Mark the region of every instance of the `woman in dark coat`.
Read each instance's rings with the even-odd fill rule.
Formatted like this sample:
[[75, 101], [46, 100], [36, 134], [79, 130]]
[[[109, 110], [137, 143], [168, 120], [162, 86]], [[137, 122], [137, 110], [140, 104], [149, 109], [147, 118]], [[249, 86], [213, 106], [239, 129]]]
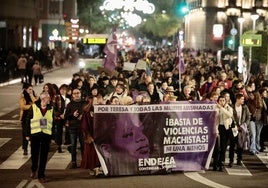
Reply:
[[28, 145], [29, 143], [27, 139], [26, 141], [26, 118], [28, 113], [31, 106], [37, 99], [37, 98], [34, 92], [33, 87], [32, 85], [28, 83], [24, 83], [23, 87], [23, 91], [19, 98], [20, 112], [20, 117], [22, 128], [22, 141], [23, 155], [27, 155], [28, 153]]

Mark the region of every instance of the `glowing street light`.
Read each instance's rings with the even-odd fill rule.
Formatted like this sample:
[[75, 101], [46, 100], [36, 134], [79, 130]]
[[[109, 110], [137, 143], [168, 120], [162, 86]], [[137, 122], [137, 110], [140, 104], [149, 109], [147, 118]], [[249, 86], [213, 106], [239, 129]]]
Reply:
[[240, 42], [239, 40], [238, 55], [238, 71], [239, 73], [243, 73], [244, 69], [243, 71], [243, 46], [241, 44], [241, 39], [243, 31], [243, 23], [245, 20], [245, 18], [241, 17], [240, 17], [236, 20], [238, 21], [240, 26], [239, 32], [239, 36]]
[[[253, 22], [253, 26], [252, 31], [253, 29], [253, 34], [255, 34], [256, 30], [256, 21], [259, 17], [259, 15], [257, 14], [253, 14], [252, 13], [251, 18]], [[250, 72], [252, 61], [252, 48], [250, 45], [249, 52], [249, 61], [248, 74], [250, 74]]]
[[108, 18], [108, 20], [112, 22], [116, 22], [123, 25], [123, 23], [125, 23], [129, 26], [134, 27], [142, 22], [142, 20], [141, 16], [137, 14], [139, 12], [145, 14], [152, 14], [155, 10], [155, 5], [151, 3], [146, 0], [105, 0], [102, 6], [100, 6], [100, 10], [105, 14], [107, 13], [105, 12], [111, 12], [111, 14]]

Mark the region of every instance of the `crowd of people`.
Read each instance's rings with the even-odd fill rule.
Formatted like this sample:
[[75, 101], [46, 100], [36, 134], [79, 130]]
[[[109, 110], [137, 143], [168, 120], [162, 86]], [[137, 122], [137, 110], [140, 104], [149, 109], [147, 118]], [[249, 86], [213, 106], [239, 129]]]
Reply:
[[[266, 149], [264, 143], [267, 138], [267, 112], [268, 98], [267, 93], [268, 85], [263, 72], [259, 71], [257, 75], [251, 75], [245, 83], [242, 76], [238, 71], [236, 59], [217, 63], [216, 54], [209, 50], [198, 51], [191, 49], [183, 49], [185, 68], [183, 74], [177, 67], [177, 48], [166, 48], [122, 52], [118, 54], [117, 67], [113, 73], [103, 70], [98, 75], [94, 75], [89, 72], [80, 72], [73, 75], [71, 83], [63, 83], [60, 87], [52, 83], [44, 84], [43, 91], [38, 100], [33, 91], [31, 84], [24, 86], [20, 101], [23, 132], [23, 144], [24, 154], [27, 154], [27, 139], [31, 134], [31, 140], [36, 141], [36, 132], [32, 132], [32, 120], [35, 115], [34, 109], [39, 108], [43, 115], [49, 112], [50, 106], [53, 106], [53, 122], [51, 126], [48, 120], [43, 126], [52, 131], [37, 132], [41, 138], [46, 134], [58, 144], [58, 153], [62, 152], [63, 137], [66, 144], [70, 144], [69, 150], [71, 154], [71, 168], [77, 168], [77, 151], [78, 139], [80, 144], [82, 157], [81, 168], [85, 168], [97, 175], [101, 173], [101, 167], [93, 144], [94, 140], [93, 121], [93, 106], [97, 104], [108, 105], [156, 104], [174, 101], [214, 101], [217, 105], [217, 139], [213, 154], [213, 170], [222, 171], [225, 161], [225, 153], [228, 145], [230, 146], [229, 151], [230, 167], [234, 166], [234, 154], [237, 153], [236, 165], [243, 165], [242, 158], [245, 149], [254, 155]], [[135, 69], [131, 71], [124, 70], [124, 62], [137, 63], [139, 59], [145, 61], [150, 65], [150, 70]], [[31, 178], [35, 175], [37, 169], [36, 164], [36, 155], [35, 150], [40, 148], [32, 148], [32, 160], [33, 164]], [[38, 179], [45, 182], [44, 163], [40, 163], [42, 169], [38, 171]], [[32, 104], [39, 103], [49, 97], [50, 103], [44, 102], [48, 107], [43, 108], [39, 106], [33, 108]], [[45, 156], [39, 160], [46, 160]], [[65, 137], [63, 134], [65, 126]], [[46, 155], [48, 151], [44, 148]]]
[[21, 82], [32, 83], [33, 80], [35, 84], [42, 83], [42, 79], [41, 70], [45, 69], [49, 70], [53, 68], [53, 66], [60, 66], [67, 62], [71, 63], [72, 65], [77, 58], [77, 54], [74, 49], [69, 48], [63, 49], [65, 48], [58, 47], [54, 49], [50, 49], [47, 47], [43, 47], [35, 52], [33, 48], [22, 48], [3, 50], [5, 49], [0, 49], [0, 73], [1, 75], [0, 82], [5, 82], [12, 79], [17, 78], [21, 78]]

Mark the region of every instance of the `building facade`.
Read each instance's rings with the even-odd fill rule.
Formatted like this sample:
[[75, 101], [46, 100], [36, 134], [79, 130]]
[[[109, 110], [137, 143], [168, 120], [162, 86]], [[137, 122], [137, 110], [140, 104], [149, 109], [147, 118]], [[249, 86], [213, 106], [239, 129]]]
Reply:
[[[211, 49], [215, 50], [224, 49], [230, 49], [234, 50], [237, 46], [239, 39], [240, 29], [243, 33], [243, 31], [252, 30], [253, 22], [250, 15], [257, 13], [260, 17], [256, 22], [257, 29], [265, 30], [267, 26], [268, 14], [267, 16], [268, 4], [268, 0], [185, 0], [189, 8], [189, 13], [184, 17], [185, 39], [185, 47], [189, 47], [197, 49]], [[213, 29], [217, 23], [222, 26], [222, 35], [215, 37], [215, 33], [213, 33]], [[244, 21], [243, 24], [238, 21], [238, 17], [243, 17]], [[233, 42], [228, 44], [228, 41]]]
[[35, 50], [39, 49], [43, 46], [47, 46], [53, 48], [59, 45], [63, 45], [68, 42], [68, 36], [66, 36], [66, 27], [65, 23], [66, 19], [77, 18], [77, 5], [76, 0], [23, 0], [25, 1], [17, 0], [2, 0], [0, 8], [0, 47], [5, 49], [24, 48], [32, 48]]

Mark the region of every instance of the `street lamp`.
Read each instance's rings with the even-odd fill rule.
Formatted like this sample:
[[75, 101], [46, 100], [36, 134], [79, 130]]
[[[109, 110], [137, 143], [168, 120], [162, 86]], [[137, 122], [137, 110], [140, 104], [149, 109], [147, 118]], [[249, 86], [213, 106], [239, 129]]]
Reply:
[[[253, 22], [253, 34], [255, 34], [256, 30], [256, 21], [259, 17], [260, 16], [256, 13], [255, 13], [251, 15], [251, 18]], [[249, 52], [249, 60], [248, 73], [250, 76], [250, 72], [252, 61], [252, 48], [250, 45]]]
[[238, 21], [240, 25], [239, 35], [241, 38], [243, 31], [243, 24], [245, 20], [245, 18], [244, 17], [240, 17], [236, 20]]
[[259, 15], [257, 14], [253, 14], [252, 13], [251, 18], [253, 21], [253, 33], [255, 33], [256, 27], [256, 21], [259, 17]]
[[235, 6], [230, 6], [226, 7], [226, 12], [225, 12], [227, 16], [227, 20], [229, 19], [230, 22], [232, 26], [232, 30], [231, 28], [230, 32], [232, 39], [231, 38], [232, 44], [232, 50], [235, 50], [235, 36], [237, 33], [237, 29], [235, 27], [235, 23], [234, 23], [236, 16], [237, 18], [240, 14], [241, 16], [241, 11], [239, 7]]
[[239, 73], [243, 73], [243, 46], [241, 45], [241, 41], [243, 30], [243, 23], [245, 20], [245, 18], [241, 17], [240, 16], [237, 20], [239, 23], [240, 28], [239, 29], [239, 40], [238, 55], [238, 71]]

